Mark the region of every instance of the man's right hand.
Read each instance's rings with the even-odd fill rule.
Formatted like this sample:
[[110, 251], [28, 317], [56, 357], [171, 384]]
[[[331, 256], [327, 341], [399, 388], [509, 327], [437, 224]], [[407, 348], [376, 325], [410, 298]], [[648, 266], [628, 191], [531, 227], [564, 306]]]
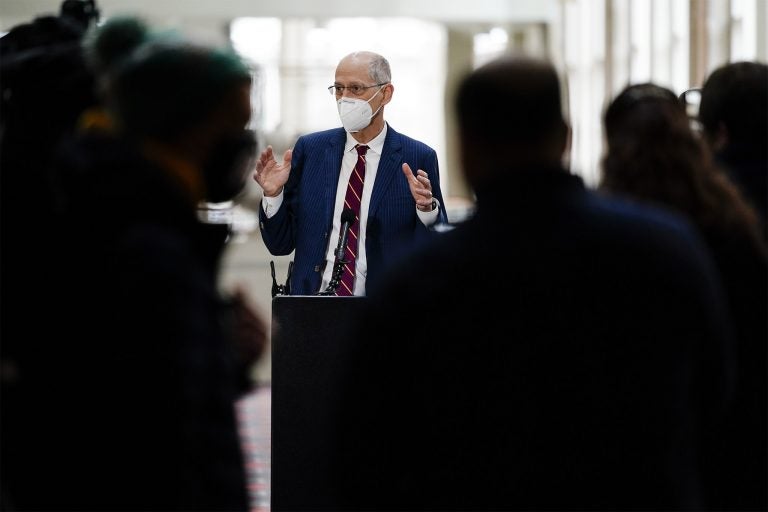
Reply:
[[292, 153], [291, 148], [285, 151], [282, 164], [278, 164], [273, 155], [273, 149], [270, 144], [261, 154], [256, 163], [256, 167], [253, 176], [254, 180], [260, 185], [266, 197], [275, 197], [281, 192], [284, 185], [287, 181], [290, 173]]

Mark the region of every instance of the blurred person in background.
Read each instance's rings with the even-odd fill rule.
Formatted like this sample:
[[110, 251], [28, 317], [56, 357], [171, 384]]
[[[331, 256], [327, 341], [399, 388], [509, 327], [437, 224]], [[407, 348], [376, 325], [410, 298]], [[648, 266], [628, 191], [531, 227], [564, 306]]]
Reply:
[[741, 191], [747, 201], [756, 209], [763, 226], [763, 235], [768, 241], [768, 221], [767, 214], [768, 192], [768, 65], [760, 62], [737, 62], [725, 64], [714, 70], [706, 79], [702, 89], [698, 117], [703, 127], [706, 139], [715, 155], [717, 162]]
[[96, 23], [99, 13], [92, 0], [65, 0], [58, 15], [41, 15], [11, 28], [0, 40], [0, 232], [2, 251], [0, 274], [4, 299], [0, 305], [2, 337], [3, 383], [15, 375], [15, 363], [29, 349], [20, 339], [28, 324], [22, 320], [26, 311], [35, 310], [40, 291], [46, 284], [39, 273], [50, 259], [47, 251], [50, 246], [45, 236], [51, 216], [51, 187], [49, 169], [52, 156], [61, 139], [77, 130], [78, 118], [84, 110], [99, 103], [94, 88], [94, 78], [87, 65], [81, 43], [88, 28]]
[[698, 476], [698, 437], [723, 410], [728, 383], [729, 324], [713, 263], [695, 231], [679, 215], [598, 195], [561, 165], [570, 130], [563, 116], [558, 75], [551, 63], [524, 57], [504, 57], [482, 66], [462, 79], [456, 97], [462, 170], [478, 199], [475, 215], [435, 240], [385, 276], [386, 284], [370, 295], [350, 340], [358, 340], [345, 362], [346, 373], [334, 417], [338, 424], [334, 447], [339, 508], [397, 510], [701, 510], [703, 489]]
[[[250, 370], [267, 341], [265, 323], [243, 292], [223, 295], [218, 278], [221, 255], [227, 244], [229, 226], [200, 223], [196, 209], [201, 201], [219, 202], [232, 199], [245, 187], [256, 145], [249, 129], [251, 72], [233, 52], [178, 41], [152, 40], [140, 23], [120, 19], [99, 28], [87, 51], [111, 62], [103, 96], [112, 129], [87, 130], [66, 140], [56, 153], [51, 170], [54, 196], [50, 246], [56, 247], [56, 257], [48, 260], [46, 288], [37, 290], [37, 328], [26, 342], [36, 345], [37, 357], [21, 367], [15, 389], [18, 407], [4, 412], [3, 423], [14, 427], [4, 433], [3, 472], [9, 502], [17, 510], [249, 510], [243, 453], [235, 413], [235, 400], [251, 388]], [[131, 41], [108, 57], [109, 40]]]
[[24, 401], [21, 385], [27, 369], [41, 361], [41, 322], [27, 320], [41, 312], [41, 300], [47, 296], [50, 283], [46, 273], [51, 260], [51, 242], [48, 237], [51, 227], [52, 211], [50, 161], [61, 139], [76, 131], [79, 114], [98, 103], [94, 88], [94, 78], [87, 65], [81, 43], [88, 29], [98, 22], [99, 12], [93, 0], [64, 0], [58, 14], [41, 14], [30, 21], [16, 25], [0, 38], [0, 244], [2, 251], [0, 262], [0, 286], [2, 293], [0, 304], [0, 402], [2, 427], [0, 441], [0, 478], [2, 482], [2, 506], [10, 508], [9, 483], [14, 477], [8, 455], [16, 452], [17, 433], [25, 434], [26, 424], [17, 413], [26, 414], [34, 405]]
[[706, 144], [691, 130], [683, 103], [669, 90], [651, 83], [630, 85], [614, 98], [605, 111], [604, 124], [608, 150], [603, 162], [602, 191], [661, 207], [685, 216], [699, 230], [712, 254], [723, 283], [736, 337], [737, 377], [732, 403], [722, 428], [710, 432], [709, 451], [706, 455], [708, 504], [716, 510], [766, 510], [768, 494], [768, 420], [768, 255], [756, 213], [726, 176], [715, 167]]

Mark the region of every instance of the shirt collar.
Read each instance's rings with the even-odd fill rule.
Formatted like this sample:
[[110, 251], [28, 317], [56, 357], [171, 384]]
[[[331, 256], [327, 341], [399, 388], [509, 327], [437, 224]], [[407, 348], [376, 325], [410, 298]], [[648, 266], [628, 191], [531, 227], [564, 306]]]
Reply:
[[[378, 154], [381, 155], [388, 128], [388, 125], [385, 121], [383, 129], [379, 133], [379, 134], [366, 144], [369, 148], [369, 151], [373, 151]], [[345, 152], [352, 151], [359, 143], [348, 131], [346, 135]]]

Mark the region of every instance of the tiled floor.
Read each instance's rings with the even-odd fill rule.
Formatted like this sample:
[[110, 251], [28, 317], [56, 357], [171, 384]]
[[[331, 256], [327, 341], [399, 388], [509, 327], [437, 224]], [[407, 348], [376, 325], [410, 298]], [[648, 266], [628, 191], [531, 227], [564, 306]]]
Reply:
[[246, 457], [246, 466], [251, 502], [251, 512], [268, 512], [270, 508], [271, 464], [271, 388], [264, 384], [240, 400], [237, 406], [243, 444]]

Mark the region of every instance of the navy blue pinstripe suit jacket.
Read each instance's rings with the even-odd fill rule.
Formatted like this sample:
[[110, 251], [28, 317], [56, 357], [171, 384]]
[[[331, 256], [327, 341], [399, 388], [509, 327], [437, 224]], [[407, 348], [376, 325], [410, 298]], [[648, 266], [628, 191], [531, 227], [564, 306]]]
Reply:
[[[284, 189], [284, 202], [272, 218], [267, 219], [263, 209], [259, 208], [261, 235], [268, 250], [274, 255], [287, 255], [294, 251], [294, 265], [290, 283], [291, 295], [310, 295], [319, 292], [333, 217], [335, 200], [346, 136], [343, 127], [300, 136], [293, 150], [290, 175]], [[444, 204], [440, 186], [438, 163], [435, 151], [423, 143], [401, 134], [389, 125], [369, 205], [368, 218], [360, 221], [367, 222], [366, 249], [368, 271], [365, 285], [369, 291], [387, 265], [396, 261], [420, 242], [430, 237], [431, 232], [418, 218], [413, 197], [401, 169], [403, 163], [408, 163], [413, 170], [422, 169], [428, 173], [434, 197]], [[437, 222], [447, 221], [443, 205]]]

